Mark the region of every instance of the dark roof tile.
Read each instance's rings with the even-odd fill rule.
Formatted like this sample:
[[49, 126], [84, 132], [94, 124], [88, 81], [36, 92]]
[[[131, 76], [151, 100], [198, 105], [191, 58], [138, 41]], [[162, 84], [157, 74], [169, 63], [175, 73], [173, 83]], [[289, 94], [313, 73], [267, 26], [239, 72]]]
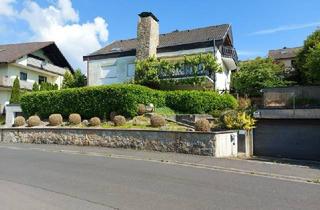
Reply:
[[[158, 49], [161, 48], [187, 44], [203, 42], [223, 39], [226, 34], [228, 33], [230, 26], [229, 24], [224, 24], [220, 25], [195, 29], [189, 30], [180, 31], [176, 31], [169, 33], [164, 34], [160, 34], [159, 39], [159, 44]], [[105, 47], [89, 55], [90, 56], [102, 55], [107, 54], [118, 52], [124, 52], [128, 51], [135, 50], [137, 45], [137, 39], [130, 39], [126, 40], [121, 40], [113, 42]]]
[[287, 48], [285, 47], [281, 49], [271, 50], [269, 50], [268, 57], [271, 58], [276, 59], [274, 60], [281, 59], [285, 59], [292, 58], [296, 57], [298, 53], [302, 48], [302, 47]]

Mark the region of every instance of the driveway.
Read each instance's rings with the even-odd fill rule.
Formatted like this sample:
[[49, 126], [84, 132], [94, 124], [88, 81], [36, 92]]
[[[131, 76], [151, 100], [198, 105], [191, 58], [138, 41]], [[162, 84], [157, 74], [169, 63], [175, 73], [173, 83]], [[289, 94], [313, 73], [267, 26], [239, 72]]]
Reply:
[[128, 150], [106, 149], [101, 148], [46, 145], [0, 144], [0, 201], [2, 209], [144, 209], [319, 209], [320, 203], [319, 197], [320, 191], [320, 186], [317, 182], [320, 177], [320, 171], [317, 165], [307, 166], [291, 165], [257, 161], [218, 159], [197, 156], [166, 153], [156, 153]]

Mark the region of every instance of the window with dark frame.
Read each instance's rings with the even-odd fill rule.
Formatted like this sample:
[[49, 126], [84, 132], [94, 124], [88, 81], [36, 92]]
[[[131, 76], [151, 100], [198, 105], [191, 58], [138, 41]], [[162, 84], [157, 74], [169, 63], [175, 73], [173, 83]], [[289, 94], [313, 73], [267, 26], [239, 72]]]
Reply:
[[46, 82], [47, 82], [47, 77], [43, 76], [39, 76], [39, 82], [38, 80], [39, 84]]
[[20, 72], [20, 80], [25, 81], [27, 81], [27, 73], [23, 72]]

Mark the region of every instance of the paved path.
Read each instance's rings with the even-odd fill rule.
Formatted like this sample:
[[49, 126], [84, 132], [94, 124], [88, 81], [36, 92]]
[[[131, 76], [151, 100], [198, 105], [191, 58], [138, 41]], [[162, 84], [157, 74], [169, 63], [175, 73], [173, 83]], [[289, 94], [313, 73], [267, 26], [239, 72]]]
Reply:
[[86, 147], [46, 145], [0, 144], [0, 197], [1, 209], [320, 209], [320, 185], [315, 183], [320, 176], [320, 171], [315, 163], [312, 167], [282, 164], [267, 163], [256, 161], [217, 159], [197, 156], [166, 153], [160, 153], [126, 150]]

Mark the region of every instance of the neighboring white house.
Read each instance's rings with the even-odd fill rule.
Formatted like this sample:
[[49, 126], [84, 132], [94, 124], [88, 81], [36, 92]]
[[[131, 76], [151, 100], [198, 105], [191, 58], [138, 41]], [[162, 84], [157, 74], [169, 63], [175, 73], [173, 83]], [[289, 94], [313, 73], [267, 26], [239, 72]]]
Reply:
[[73, 71], [71, 66], [62, 54], [54, 42], [34, 42], [32, 43], [11, 44], [5, 45], [0, 45], [0, 114], [2, 113], [6, 105], [9, 103], [13, 81], [17, 76], [20, 80], [20, 88], [26, 90], [31, 90], [34, 83], [36, 82], [40, 84], [45, 82], [57, 84], [59, 88], [62, 84], [64, 74], [66, 69]]
[[182, 57], [185, 55], [192, 55], [202, 53], [213, 53], [222, 67], [223, 73], [216, 73], [212, 78], [208, 78], [214, 85], [215, 90], [222, 91], [228, 91], [230, 87], [231, 71], [236, 70], [237, 54], [234, 48], [231, 25], [226, 24], [182, 31], [176, 31], [165, 34], [159, 34], [159, 27], [158, 20], [151, 12], [142, 12], [139, 16], [137, 35], [137, 39], [122, 40], [116, 41], [97, 51], [89, 55], [83, 57], [87, 63], [87, 77], [89, 86], [118, 83], [122, 83], [133, 79], [135, 72], [135, 60], [155, 56], [159, 58], [172, 59]]

